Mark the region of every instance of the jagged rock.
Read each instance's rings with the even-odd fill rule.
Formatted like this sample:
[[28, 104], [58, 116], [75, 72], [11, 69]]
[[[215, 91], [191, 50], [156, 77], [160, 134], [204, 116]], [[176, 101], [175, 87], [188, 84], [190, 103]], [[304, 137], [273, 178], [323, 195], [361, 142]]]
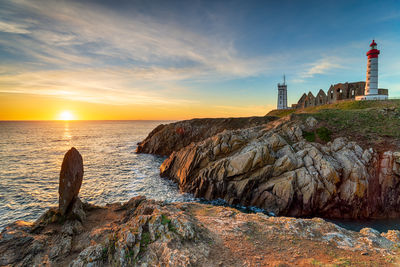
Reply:
[[71, 206], [76, 199], [77, 199], [82, 182], [84, 172], [83, 167], [83, 162], [82, 157], [78, 151], [73, 147], [65, 154], [62, 164], [60, 173], [59, 188], [59, 208], [61, 215], [65, 215], [67, 211]]
[[146, 138], [146, 139], [139, 143], [136, 152], [139, 153], [148, 153], [166, 156], [168, 156], [174, 151], [176, 151], [188, 145], [193, 142], [198, 142], [212, 136], [225, 130], [242, 129], [262, 125], [277, 119], [277, 117], [269, 116], [263, 117], [232, 118], [204, 119], [196, 119], [178, 122], [165, 125], [162, 124], [156, 127]]
[[400, 243], [400, 231], [398, 230], [390, 230], [386, 233], [383, 233], [380, 235], [391, 241], [396, 243]]
[[[400, 173], [399, 155], [389, 151], [380, 155], [372, 149], [362, 149], [356, 142], [349, 142], [347, 138], [340, 137], [326, 144], [306, 142], [302, 136], [303, 124], [297, 120], [284, 118], [263, 126], [222, 132], [201, 142], [191, 144], [171, 154], [160, 167], [161, 176], [170, 178], [178, 183], [182, 191], [192, 193], [197, 197], [203, 197], [209, 200], [222, 198], [230, 204], [253, 205], [273, 212], [279, 215], [306, 216], [316, 215], [326, 217], [346, 218], [395, 217], [400, 215]], [[315, 127], [314, 121], [310, 119], [308, 127]]]
[[41, 231], [34, 230], [34, 224], [20, 221], [6, 227], [0, 235], [0, 265], [19, 266], [197, 266], [245, 266], [249, 263], [262, 266], [290, 264], [295, 266], [319, 260], [323, 264], [341, 263], [335, 261], [343, 257], [351, 259], [352, 263], [367, 262], [371, 265], [385, 266], [389, 257], [396, 259], [399, 245], [398, 231], [390, 231], [381, 234], [373, 229], [365, 228], [358, 232], [350, 231], [318, 218], [310, 219], [301, 219], [282, 217], [270, 217], [261, 213], [253, 214], [242, 213], [235, 209], [194, 203], [167, 203], [149, 200], [139, 196], [122, 205], [117, 203], [101, 207], [85, 205], [88, 219], [82, 223], [76, 221], [55, 222], [44, 225]]
[[310, 116], [310, 117], [307, 118], [306, 121], [305, 120], [307, 126], [312, 129], [316, 127], [318, 123], [318, 122], [315, 118]]

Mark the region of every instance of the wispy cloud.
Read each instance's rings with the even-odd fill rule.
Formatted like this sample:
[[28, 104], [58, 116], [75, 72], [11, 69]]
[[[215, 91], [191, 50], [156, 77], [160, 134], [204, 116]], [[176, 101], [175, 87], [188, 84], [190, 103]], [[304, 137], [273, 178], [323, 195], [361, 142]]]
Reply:
[[300, 77], [304, 79], [305, 78], [311, 78], [316, 75], [319, 74], [326, 74], [326, 73], [335, 69], [343, 68], [343, 65], [339, 64], [340, 59], [339, 58], [331, 57], [325, 57], [313, 63], [309, 64], [307, 64], [308, 70], [307, 68], [304, 72], [300, 73]]
[[0, 92], [47, 95], [68, 99], [90, 102], [120, 105], [130, 104], [173, 103], [187, 103], [194, 100], [183, 99], [179, 93], [188, 89], [179, 84], [185, 81], [218, 81], [259, 75], [267, 73], [279, 67], [284, 56], [266, 56], [249, 57], [240, 54], [235, 48], [234, 41], [229, 34], [207, 34], [195, 31], [171, 20], [159, 20], [136, 12], [124, 15], [95, 4], [84, 4], [75, 2], [35, 1], [10, 1], [11, 9], [0, 18], [0, 27], [24, 35], [12, 35], [0, 39], [0, 46], [9, 53], [16, 56], [25, 55], [17, 68], [10, 66], [0, 66]]
[[[136, 105], [156, 104], [167, 104], [192, 103], [196, 101], [174, 97], [175, 87], [170, 84], [166, 85], [162, 82], [178, 79], [177, 74], [173, 71], [155, 69], [141, 70], [137, 71], [130, 69], [114, 68], [116, 69], [88, 69], [71, 71], [69, 70], [45, 71], [28, 72], [0, 75], [0, 92], [7, 93], [33, 94], [50, 96], [67, 99], [87, 102], [117, 105], [138, 104]], [[146, 84], [146, 81], [151, 81], [151, 84]], [[164, 93], [169, 90], [169, 94]], [[148, 89], [152, 86], [152, 90]], [[163, 94], [159, 93], [163, 90]]]
[[[18, 1], [19, 8], [26, 11], [30, 17], [39, 20], [39, 25], [35, 25], [28, 31], [26, 26], [14, 27], [16, 31], [28, 33], [30, 38], [12, 37], [8, 40], [2, 40], [1, 44], [15, 52], [22, 52], [43, 63], [55, 64], [69, 67], [75, 64], [96, 64], [109, 65], [117, 61], [127, 64], [150, 66], [161, 66], [166, 65], [178, 67], [196, 66], [206, 72], [239, 77], [255, 75], [262, 73], [271, 68], [274, 64], [271, 57], [257, 57], [249, 58], [239, 54], [234, 45], [234, 40], [224, 35], [218, 34], [210, 35], [196, 32], [191, 29], [172, 21], [161, 21], [136, 12], [129, 15], [123, 15], [98, 5], [73, 2], [37, 1], [23, 1]], [[14, 23], [9, 25], [18, 25], [21, 15], [15, 15], [5, 18]], [[18, 43], [17, 48], [12, 45]]]
[[27, 29], [29, 28], [25, 25], [13, 23], [8, 23], [4, 21], [0, 21], [0, 32], [12, 33], [19, 34], [27, 34], [32, 33]]

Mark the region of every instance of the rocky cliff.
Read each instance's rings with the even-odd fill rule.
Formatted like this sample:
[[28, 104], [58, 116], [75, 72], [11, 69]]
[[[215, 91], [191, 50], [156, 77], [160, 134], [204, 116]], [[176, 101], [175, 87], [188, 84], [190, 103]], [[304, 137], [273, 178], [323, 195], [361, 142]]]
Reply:
[[344, 137], [337, 138], [330, 142], [323, 142], [323, 135], [318, 142], [305, 141], [305, 134], [314, 133], [323, 128], [316, 119], [309, 117], [303, 120], [285, 117], [262, 126], [221, 132], [200, 142], [194, 143], [172, 153], [160, 168], [162, 176], [172, 179], [178, 183], [182, 191], [192, 193], [197, 197], [212, 199], [222, 198], [231, 204], [239, 204], [247, 206], [256, 206], [273, 212], [278, 215], [303, 216], [318, 216], [338, 218], [398, 217], [400, 212], [400, 153], [392, 151], [378, 153], [372, 148], [364, 148]]
[[281, 217], [269, 217], [263, 214], [245, 214], [231, 208], [219, 207], [194, 203], [180, 203], [170, 204], [148, 200], [142, 197], [136, 197], [123, 204], [117, 203], [101, 207], [84, 204], [83, 211], [86, 215], [84, 220], [71, 219], [63, 221], [56, 209], [49, 210], [35, 223], [19, 221], [6, 227], [0, 235], [0, 266], [158, 266], [303, 266], [331, 264], [341, 266], [390, 266], [399, 263], [398, 249], [400, 238], [400, 231], [391, 231], [382, 234], [370, 228], [363, 229], [359, 232], [349, 231], [320, 219], [300, 219]]
[[233, 118], [201, 119], [196, 119], [178, 122], [164, 125], [162, 124], [155, 128], [146, 138], [146, 139], [139, 143], [136, 152], [139, 153], [148, 153], [165, 156], [169, 156], [174, 151], [176, 151], [188, 145], [193, 142], [198, 142], [203, 140], [225, 130], [242, 129], [265, 124], [278, 118], [270, 115], [263, 117]]

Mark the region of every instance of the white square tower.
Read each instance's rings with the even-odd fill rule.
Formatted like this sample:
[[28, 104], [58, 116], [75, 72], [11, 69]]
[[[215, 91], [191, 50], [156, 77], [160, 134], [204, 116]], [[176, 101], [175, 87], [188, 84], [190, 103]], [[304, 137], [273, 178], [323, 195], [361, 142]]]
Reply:
[[287, 86], [285, 82], [285, 75], [283, 76], [284, 80], [283, 84], [278, 83], [278, 96], [277, 105], [277, 109], [287, 109]]

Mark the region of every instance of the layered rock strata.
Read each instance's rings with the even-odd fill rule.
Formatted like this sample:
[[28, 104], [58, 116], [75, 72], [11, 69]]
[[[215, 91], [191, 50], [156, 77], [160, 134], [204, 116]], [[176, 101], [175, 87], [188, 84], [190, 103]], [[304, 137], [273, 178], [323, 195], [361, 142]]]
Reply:
[[363, 149], [356, 143], [348, 141], [345, 137], [339, 138], [325, 144], [306, 141], [303, 137], [303, 131], [313, 131], [319, 124], [314, 118], [309, 118], [305, 121], [293, 120], [287, 117], [262, 126], [236, 130], [224, 131], [202, 141], [191, 144], [171, 154], [160, 167], [161, 175], [177, 181], [181, 190], [209, 200], [221, 198], [232, 204], [240, 204], [246, 206], [256, 206], [273, 212], [278, 215], [303, 216], [315, 215], [334, 218], [398, 217], [400, 212], [400, 153], [388, 151], [379, 155], [373, 148]]
[[360, 266], [368, 265], [389, 266], [398, 263], [398, 249], [400, 238], [400, 231], [390, 231], [382, 234], [370, 228], [363, 229], [359, 232], [349, 231], [320, 219], [300, 219], [281, 217], [269, 217], [263, 214], [245, 214], [231, 208], [206, 205], [195, 203], [166, 203], [148, 200], [143, 197], [136, 197], [123, 204], [117, 203], [101, 207], [83, 204], [87, 218], [84, 222], [72, 219], [64, 221], [57, 220], [52, 209], [45, 214], [35, 223], [19, 221], [6, 227], [0, 235], [0, 266], [166, 266], [286, 266], [304, 266], [330, 264]]
[[193, 142], [198, 142], [203, 140], [225, 130], [242, 129], [261, 125], [277, 119], [277, 117], [269, 116], [263, 117], [231, 118], [203, 119], [196, 119], [178, 122], [164, 125], [162, 124], [155, 128], [146, 138], [146, 139], [139, 143], [136, 152], [139, 153], [147, 153], [165, 156], [169, 156], [174, 151], [176, 151], [188, 145]]

